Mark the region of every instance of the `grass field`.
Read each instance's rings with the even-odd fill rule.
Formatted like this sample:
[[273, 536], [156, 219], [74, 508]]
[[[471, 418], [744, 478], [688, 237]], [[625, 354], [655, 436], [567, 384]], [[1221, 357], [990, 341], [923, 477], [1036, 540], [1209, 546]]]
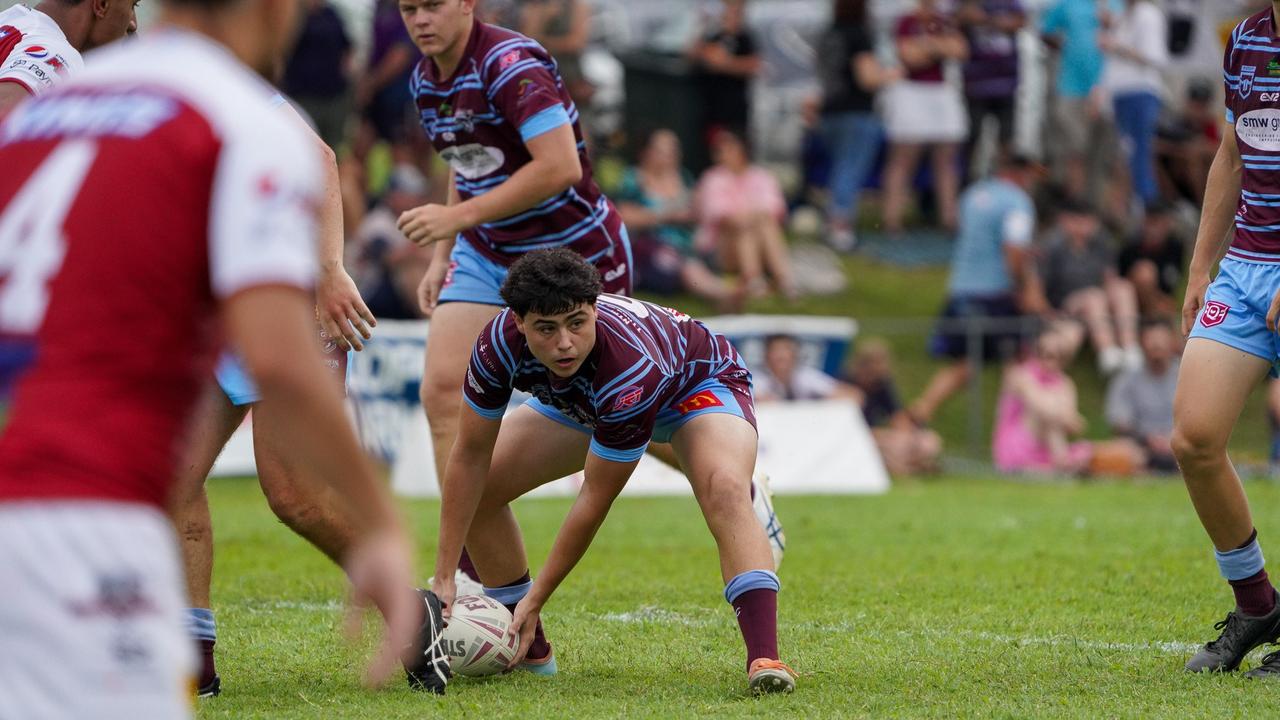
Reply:
[[[1180, 484], [1167, 482], [1108, 485], [1017, 485], [993, 481], [951, 481], [899, 486], [886, 496], [866, 498], [784, 497], [777, 500], [790, 545], [782, 570], [781, 637], [783, 655], [802, 675], [796, 695], [756, 699], [744, 696], [743, 648], [730, 610], [721, 597], [714, 548], [691, 499], [621, 499], [584, 562], [543, 612], [562, 672], [553, 679], [509, 675], [486, 681], [456, 681], [444, 699], [414, 694], [400, 683], [377, 692], [360, 688], [356, 673], [364, 650], [345, 645], [338, 632], [341, 576], [327, 561], [273, 519], [252, 480], [210, 483], [217, 539], [214, 603], [220, 625], [219, 662], [225, 694], [200, 703], [200, 718], [791, 717], [1155, 718], [1275, 717], [1280, 706], [1280, 686], [1252, 684], [1235, 677], [1189, 676], [1179, 668], [1232, 603]], [[540, 500], [517, 505], [537, 569], [568, 502]], [[1280, 486], [1255, 483], [1249, 486], [1264, 545], [1280, 549]], [[417, 530], [420, 570], [429, 575], [437, 506], [427, 501], [404, 504]]]

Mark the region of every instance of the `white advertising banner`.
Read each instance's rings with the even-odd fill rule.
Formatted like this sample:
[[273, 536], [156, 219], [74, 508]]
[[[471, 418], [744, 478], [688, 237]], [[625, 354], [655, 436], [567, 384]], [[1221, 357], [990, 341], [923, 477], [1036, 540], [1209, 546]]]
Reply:
[[[352, 355], [347, 387], [363, 443], [370, 453], [391, 466], [393, 487], [400, 494], [419, 497], [438, 497], [438, 486], [431, 458], [431, 440], [418, 398], [428, 323], [384, 321], [379, 323], [375, 337], [363, 352]], [[860, 412], [847, 400], [810, 403], [760, 404], [757, 410], [761, 438], [758, 464], [770, 474], [776, 493], [875, 493], [887, 491], [890, 481]], [[856, 332], [856, 323], [849, 319], [775, 316], [739, 316], [706, 320], [707, 325], [731, 337], [750, 364], [758, 358], [764, 337], [782, 332], [800, 337], [804, 362], [829, 370], [838, 367]], [[690, 489], [683, 475], [646, 455], [624, 494], [688, 494]], [[214, 469], [214, 476], [241, 476], [255, 473], [249, 421], [230, 442]], [[570, 477], [540, 488], [538, 495], [572, 495], [581, 479]]]

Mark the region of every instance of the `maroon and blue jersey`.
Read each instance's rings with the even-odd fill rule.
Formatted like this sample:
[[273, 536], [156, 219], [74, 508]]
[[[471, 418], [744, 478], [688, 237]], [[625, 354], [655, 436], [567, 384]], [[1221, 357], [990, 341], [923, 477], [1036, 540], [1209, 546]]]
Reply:
[[423, 128], [438, 154], [450, 164], [458, 193], [463, 200], [482, 195], [507, 180], [532, 159], [525, 143], [563, 125], [573, 125], [583, 176], [576, 185], [522, 213], [464, 231], [462, 237], [486, 257], [501, 266], [509, 266], [524, 253], [543, 248], [569, 247], [591, 262], [610, 257], [623, 257], [624, 233], [619, 214], [595, 182], [575, 107], [548, 52], [533, 40], [503, 28], [476, 22], [461, 62], [452, 77], [440, 78], [433, 60], [424, 57], [414, 72], [411, 86]]
[[668, 441], [670, 433], [691, 416], [708, 411], [732, 412], [755, 425], [750, 373], [729, 340], [678, 311], [620, 296], [602, 294], [597, 302], [596, 345], [575, 375], [565, 379], [554, 374], [531, 353], [510, 309], [505, 309], [485, 327], [475, 346], [464, 385], [464, 399], [475, 412], [490, 419], [502, 418], [514, 388], [531, 394], [536, 401], [592, 432], [591, 452], [610, 461], [627, 462], [639, 459], [651, 440]]
[[1272, 259], [1260, 257], [1280, 255], [1280, 45], [1271, 9], [1264, 10], [1246, 19], [1235, 28], [1227, 45], [1224, 61], [1226, 118], [1234, 127], [1244, 167], [1242, 179], [1240, 203], [1235, 219], [1235, 233], [1227, 255], [1249, 260]]

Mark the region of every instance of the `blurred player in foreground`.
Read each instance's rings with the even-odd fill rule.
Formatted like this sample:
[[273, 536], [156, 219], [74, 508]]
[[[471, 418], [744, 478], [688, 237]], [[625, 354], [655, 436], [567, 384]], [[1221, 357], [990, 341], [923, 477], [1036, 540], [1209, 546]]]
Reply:
[[[796, 675], [777, 658], [777, 594], [780, 587], [767, 536], [753, 514], [750, 487], [758, 445], [749, 372], [728, 340], [679, 312], [616, 295], [603, 294], [597, 269], [567, 248], [527, 254], [513, 265], [500, 291], [508, 307], [486, 326], [476, 341], [466, 374], [458, 435], [442, 485], [441, 527], [434, 586], [446, 606], [453, 600], [453, 575], [465, 541], [488, 595], [512, 609], [522, 645], [513, 666], [529, 655], [554, 660], [539, 623], [541, 609], [582, 556], [651, 441], [669, 442], [688, 478], [719, 549], [726, 600], [733, 605], [747, 648], [748, 685], [752, 692], [791, 692]], [[583, 486], [536, 581], [531, 579], [521, 534], [508, 503], [540, 486], [583, 469]], [[529, 392], [534, 399], [503, 417], [514, 388]]]
[[[1200, 227], [1189, 272], [1183, 311], [1183, 332], [1190, 335], [1182, 360], [1174, 404], [1174, 428], [1171, 445], [1197, 513], [1214, 546], [1219, 571], [1232, 588], [1236, 606], [1216, 627], [1222, 634], [1202, 648], [1185, 664], [1190, 672], [1234, 672], [1253, 649], [1280, 637], [1280, 610], [1277, 593], [1269, 579], [1246, 495], [1227, 453], [1227, 443], [1248, 396], [1268, 373], [1276, 374], [1280, 352], [1276, 320], [1280, 310], [1280, 147], [1273, 124], [1280, 108], [1274, 59], [1280, 51], [1280, 1], [1270, 7], [1241, 22], [1231, 35], [1224, 61], [1227, 124], [1209, 175]], [[1280, 652], [1273, 652], [1245, 677], [1280, 679]], [[1209, 282], [1213, 265], [1219, 265], [1217, 277]]]
[[[273, 408], [259, 405], [261, 394], [243, 365], [232, 353], [225, 353], [216, 361], [216, 382], [209, 385], [199, 401], [172, 497], [171, 516], [179, 533], [190, 604], [187, 624], [201, 651], [196, 693], [203, 698], [220, 694], [221, 682], [213, 656], [218, 632], [210, 600], [213, 559], [213, 531], [205, 482], [218, 456], [249, 411], [254, 406], [253, 439], [259, 482], [269, 505], [281, 521], [339, 564], [358, 538], [349, 514], [327, 486], [315, 482], [301, 466], [299, 453], [287, 445], [288, 433], [279, 431], [279, 425], [300, 420], [274, 415]], [[319, 214], [320, 267], [315, 286], [320, 347], [334, 386], [344, 391], [348, 349], [360, 351], [376, 322], [343, 266], [343, 227], [340, 182], [334, 153], [281, 97], [281, 111], [308, 136], [323, 164], [324, 189]]]
[[342, 560], [359, 601], [378, 605], [389, 629], [369, 670], [371, 680], [384, 679], [413, 638], [422, 611], [411, 593], [411, 552], [388, 495], [380, 487], [348, 424], [341, 402], [316, 353], [311, 293], [316, 263], [315, 225], [321, 170], [306, 137], [271, 105], [271, 90], [253, 72], [266, 73], [280, 61], [298, 18], [294, 0], [163, 0], [157, 32], [144, 41], [104, 51], [79, 78], [16, 109], [0, 127], [0, 327], [8, 342], [32, 338], [35, 361], [19, 380], [7, 428], [0, 443], [0, 623], [0, 717], [174, 718], [188, 716], [192, 646], [183, 626], [184, 597], [171, 524], [164, 515], [183, 429], [211, 367], [220, 329], [258, 381], [265, 409], [309, 420], [281, 430], [309, 467], [351, 510], [359, 539]]
[[0, 12], [0, 118], [22, 101], [51, 87], [65, 76], [79, 72], [83, 66], [82, 53], [121, 38], [137, 29], [135, 10], [138, 0], [45, 0], [32, 7], [16, 5]]

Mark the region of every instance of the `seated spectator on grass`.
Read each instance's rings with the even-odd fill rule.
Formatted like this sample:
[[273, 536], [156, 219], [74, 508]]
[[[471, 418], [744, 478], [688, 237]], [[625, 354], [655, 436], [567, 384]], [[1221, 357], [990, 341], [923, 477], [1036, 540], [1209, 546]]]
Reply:
[[692, 177], [682, 166], [682, 153], [678, 136], [670, 129], [659, 129], [648, 134], [641, 143], [637, 166], [627, 170], [619, 190], [613, 196], [632, 239], [637, 289], [667, 295], [684, 290], [716, 302], [721, 312], [741, 312], [744, 294], [716, 275], [694, 251], [694, 219]]
[[753, 373], [753, 394], [760, 401], [786, 401], [823, 400], [841, 398], [858, 399], [860, 393], [850, 385], [831, 376], [817, 368], [806, 365], [801, 362], [799, 342], [794, 336], [777, 334], [766, 337], [764, 367]]
[[1021, 345], [1022, 317], [1047, 311], [1032, 264], [1029, 250], [1036, 222], [1034, 204], [1029, 194], [1041, 172], [1039, 166], [1025, 157], [1005, 157], [996, 176], [974, 184], [962, 194], [959, 231], [949, 273], [947, 301], [931, 344], [932, 355], [947, 363], [936, 372], [920, 397], [912, 403], [908, 414], [920, 425], [929, 424], [937, 410], [969, 381], [971, 365], [968, 358], [971, 325], [977, 334], [983, 359], [989, 362], [1009, 360]]
[[1175, 235], [1173, 208], [1166, 203], [1158, 202], [1148, 206], [1139, 234], [1121, 250], [1118, 263], [1119, 274], [1133, 284], [1142, 318], [1167, 318], [1176, 314], [1180, 308], [1175, 294], [1181, 285], [1185, 254], [1185, 247], [1181, 239]]
[[1063, 370], [1072, 340], [1063, 323], [1055, 323], [1037, 337], [1033, 355], [1007, 370], [1000, 393], [993, 436], [993, 456], [997, 470], [1007, 473], [1086, 475], [1095, 462], [1118, 455], [1124, 459], [1123, 465], [1128, 471], [1142, 463], [1141, 451], [1128, 440], [1097, 443], [1075, 439], [1085, 431], [1086, 421], [1079, 411], [1075, 384]]
[[1142, 358], [1137, 339], [1138, 303], [1133, 284], [1117, 274], [1116, 254], [1095, 213], [1086, 203], [1069, 199], [1060, 204], [1056, 225], [1049, 238], [1040, 266], [1045, 295], [1054, 309], [1080, 323], [1064, 326], [1069, 337], [1067, 357], [1072, 359], [1084, 339], [1086, 331], [1093, 344], [1100, 371], [1107, 376], [1124, 369], [1141, 367]]
[[893, 378], [891, 353], [888, 344], [879, 340], [860, 340], [850, 363], [845, 380], [860, 392], [858, 400], [867, 424], [888, 471], [894, 476], [905, 476], [936, 472], [943, 442], [939, 435], [931, 429], [917, 427], [904, 413]]
[[1147, 469], [1162, 472], [1177, 472], [1177, 465], [1170, 446], [1173, 424], [1173, 403], [1178, 374], [1178, 359], [1175, 353], [1176, 341], [1171, 326], [1166, 322], [1149, 322], [1142, 327], [1141, 342], [1145, 360], [1143, 368], [1123, 372], [1111, 381], [1106, 394], [1106, 419], [1114, 434], [1132, 439], [1145, 451]]
[[422, 317], [417, 299], [417, 288], [430, 263], [433, 252], [429, 249], [424, 250], [407, 240], [398, 228], [398, 218], [403, 212], [427, 203], [427, 181], [417, 169], [408, 165], [400, 165], [393, 172], [388, 191], [377, 205], [367, 213], [347, 251], [354, 255], [349, 263], [361, 293], [374, 316], [380, 319], [411, 319]]
[[746, 141], [739, 135], [727, 129], [715, 132], [712, 144], [714, 165], [704, 173], [697, 187], [695, 199], [698, 228], [695, 245], [699, 253], [715, 256], [722, 270], [738, 275], [743, 292], [756, 296], [766, 295], [766, 277], [784, 298], [795, 299], [797, 292], [782, 226], [786, 216], [785, 200], [779, 183], [767, 170], [751, 163]]

